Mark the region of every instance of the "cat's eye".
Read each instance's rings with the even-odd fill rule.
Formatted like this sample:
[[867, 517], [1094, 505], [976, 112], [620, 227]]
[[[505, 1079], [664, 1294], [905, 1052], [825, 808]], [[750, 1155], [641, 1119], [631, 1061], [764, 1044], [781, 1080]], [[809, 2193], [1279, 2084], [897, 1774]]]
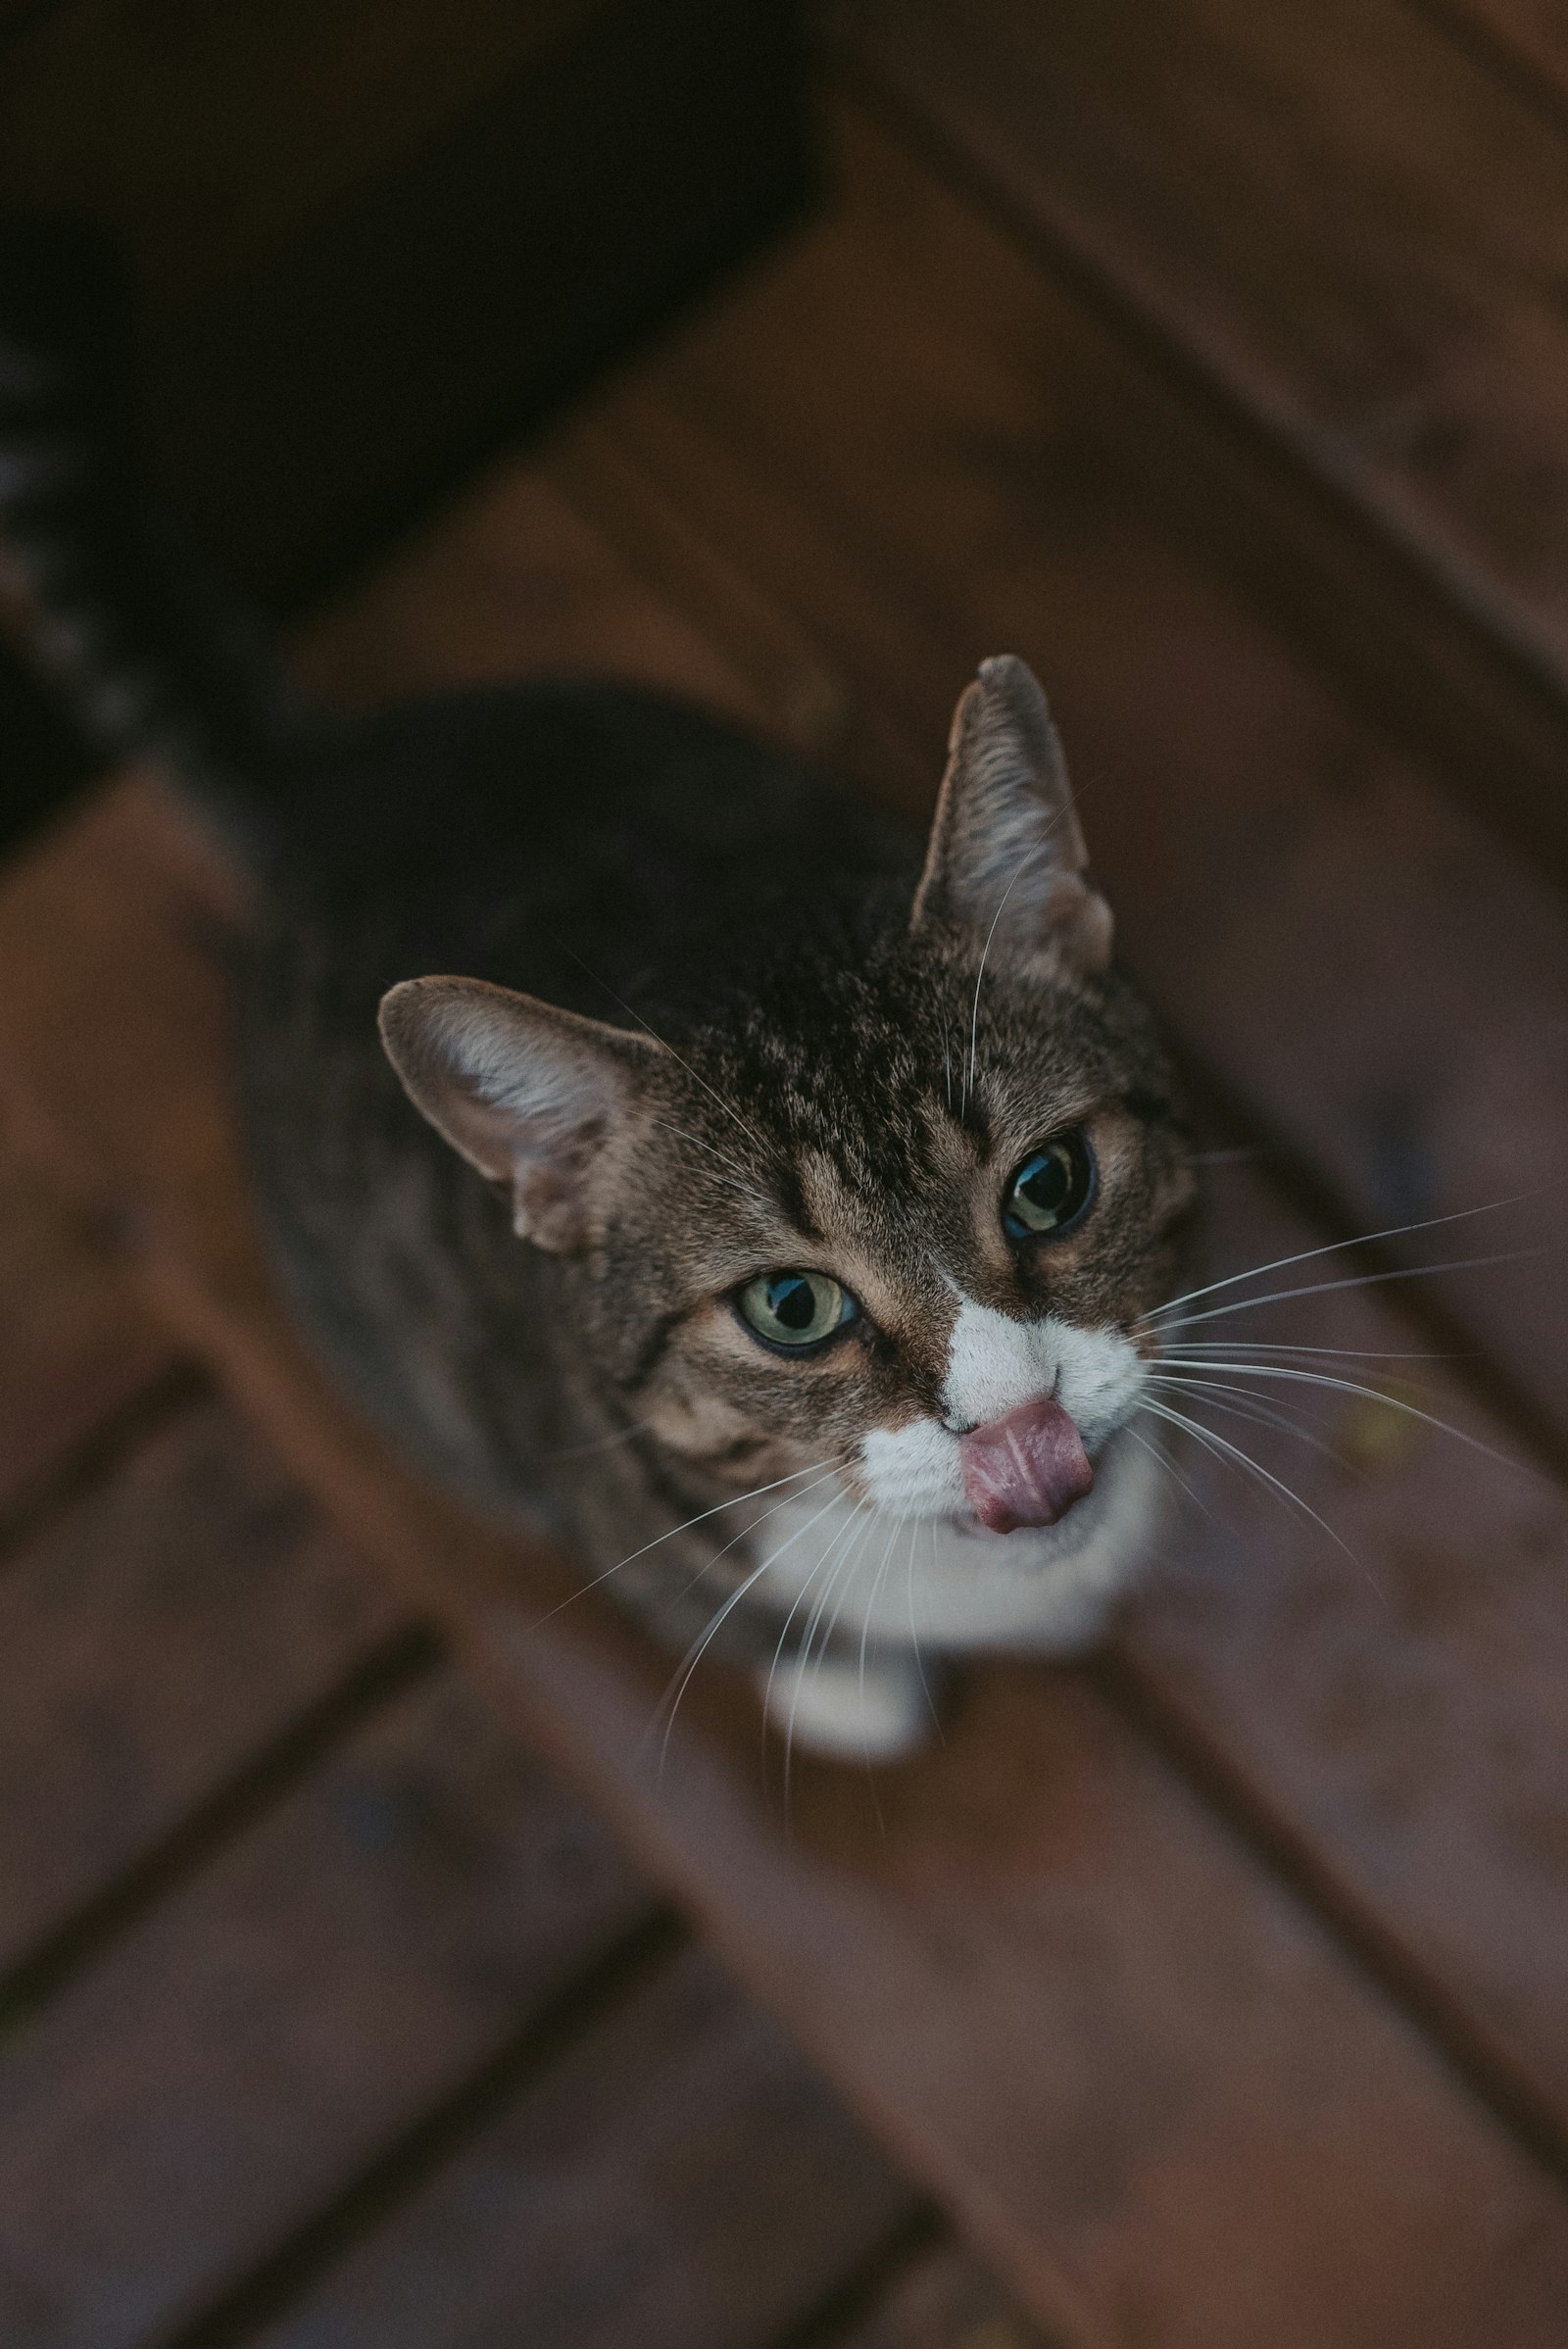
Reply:
[[1086, 1210], [1094, 1191], [1096, 1172], [1094, 1156], [1086, 1138], [1075, 1130], [1054, 1138], [1030, 1154], [1017, 1169], [1007, 1189], [1003, 1211], [1004, 1229], [1011, 1239], [1032, 1239], [1060, 1233], [1076, 1222]]
[[816, 1271], [779, 1270], [754, 1278], [739, 1294], [737, 1301], [741, 1314], [753, 1331], [769, 1345], [794, 1350], [817, 1346], [858, 1313], [855, 1299], [832, 1278]]

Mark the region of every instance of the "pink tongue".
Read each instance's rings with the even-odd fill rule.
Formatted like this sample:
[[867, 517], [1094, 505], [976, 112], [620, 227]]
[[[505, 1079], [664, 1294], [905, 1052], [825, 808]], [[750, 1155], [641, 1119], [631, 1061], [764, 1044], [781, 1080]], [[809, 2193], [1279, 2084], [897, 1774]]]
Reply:
[[997, 1422], [973, 1430], [961, 1440], [962, 1470], [968, 1498], [982, 1524], [996, 1533], [1053, 1525], [1093, 1488], [1094, 1472], [1076, 1424], [1059, 1402], [1046, 1399], [1025, 1403]]

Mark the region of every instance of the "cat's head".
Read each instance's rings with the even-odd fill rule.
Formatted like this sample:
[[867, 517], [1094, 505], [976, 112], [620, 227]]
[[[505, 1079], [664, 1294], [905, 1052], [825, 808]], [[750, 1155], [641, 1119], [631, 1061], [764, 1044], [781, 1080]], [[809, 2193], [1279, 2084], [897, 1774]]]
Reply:
[[1101, 1455], [1137, 1408], [1152, 1350], [1139, 1317], [1168, 1296], [1195, 1186], [1168, 1065], [1142, 1002], [1111, 963], [1111, 915], [1092, 882], [1057, 740], [1038, 685], [1022, 662], [990, 660], [959, 703], [925, 863], [892, 913], [862, 931], [854, 954], [804, 921], [771, 990], [738, 975], [732, 998], [675, 1043], [601, 1023], [475, 980], [431, 977], [394, 988], [382, 1006], [386, 1048], [414, 1102], [459, 1151], [509, 1195], [521, 1239], [571, 1260], [581, 1339], [620, 1410], [721, 1493], [828, 1479], [890, 1512], [1004, 1532], [1064, 1518], [1090, 1491]]

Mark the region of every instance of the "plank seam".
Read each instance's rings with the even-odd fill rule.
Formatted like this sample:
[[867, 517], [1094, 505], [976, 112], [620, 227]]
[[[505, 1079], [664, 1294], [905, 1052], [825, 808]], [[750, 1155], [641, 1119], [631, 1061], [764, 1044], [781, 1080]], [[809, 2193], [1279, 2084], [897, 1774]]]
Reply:
[[0, 2038], [30, 2021], [41, 2004], [52, 1998], [292, 1791], [352, 1734], [431, 1676], [444, 1659], [444, 1645], [430, 1625], [406, 1622], [374, 1645], [284, 1730], [196, 1804], [171, 1829], [0, 1975]]
[[1120, 1649], [1084, 1666], [1085, 1676], [1127, 1722], [1130, 1729], [1171, 1768], [1258, 1866], [1303, 1908], [1364, 1982], [1419, 2034], [1458, 2084], [1555, 2182], [1568, 2186], [1568, 2135], [1557, 2113], [1473, 2008], [1452, 1992], [1395, 1933], [1385, 1928], [1324, 1855], [1326, 1846], [1289, 1819], [1205, 1735], [1200, 1722], [1174, 1699], [1155, 1672]]
[[193, 2316], [144, 2341], [141, 2349], [232, 2349], [280, 2317], [364, 2238], [374, 2232], [545, 2074], [691, 1944], [690, 1929], [672, 1909], [657, 1903], [614, 1938], [483, 2058], [377, 2152], [336, 2194]]
[[1516, 101], [1530, 108], [1559, 138], [1568, 127], [1568, 102], [1559, 86], [1534, 63], [1527, 52], [1478, 20], [1466, 8], [1447, 5], [1446, 0], [1404, 0], [1404, 5]]
[[32, 1540], [54, 1519], [94, 1494], [113, 1479], [139, 1447], [215, 1390], [208, 1369], [192, 1359], [181, 1359], [152, 1378], [101, 1419], [58, 1462], [27, 1483], [0, 1513], [0, 1574], [11, 1570]]
[[946, 2221], [934, 2204], [919, 2199], [891, 2227], [869, 2252], [861, 2256], [852, 2270], [780, 2333], [771, 2336], [765, 2349], [835, 2349], [874, 2317], [882, 2300], [921, 2260], [950, 2245], [952, 2238]]

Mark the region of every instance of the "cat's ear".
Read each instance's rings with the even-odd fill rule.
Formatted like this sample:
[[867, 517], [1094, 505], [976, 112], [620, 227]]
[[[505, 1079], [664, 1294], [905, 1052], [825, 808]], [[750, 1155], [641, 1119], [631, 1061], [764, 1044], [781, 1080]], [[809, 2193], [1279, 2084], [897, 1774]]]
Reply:
[[1085, 877], [1088, 860], [1059, 742], [1043, 691], [1025, 663], [1012, 656], [988, 659], [957, 704], [950, 736], [949, 758], [910, 923], [914, 933], [940, 922], [988, 942], [991, 960], [1049, 957], [1080, 973], [1100, 972], [1111, 959], [1112, 918], [1106, 903]]
[[474, 979], [433, 977], [398, 984], [381, 1000], [380, 1026], [385, 1051], [414, 1103], [454, 1148], [491, 1181], [510, 1189], [515, 1230], [553, 1252], [570, 1252], [584, 1246], [591, 1228], [591, 1197], [616, 1132], [634, 1115], [644, 1084], [668, 1053], [657, 1041], [545, 1004], [530, 997]]

